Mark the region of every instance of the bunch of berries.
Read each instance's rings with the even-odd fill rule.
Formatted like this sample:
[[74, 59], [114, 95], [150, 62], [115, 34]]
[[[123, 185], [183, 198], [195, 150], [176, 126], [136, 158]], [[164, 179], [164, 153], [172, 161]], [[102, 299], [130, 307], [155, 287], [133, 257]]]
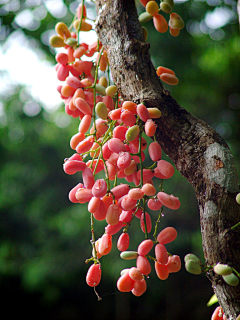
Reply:
[[[163, 33], [167, 32], [169, 26], [170, 34], [175, 37], [179, 35], [180, 34], [180, 30], [184, 28], [184, 22], [180, 16], [176, 13], [171, 11], [173, 10], [174, 5], [174, 1], [172, 0], [165, 0], [160, 2], [159, 6], [156, 1], [144, 0], [140, 0], [140, 1], [145, 8], [147, 10], [139, 15], [139, 22], [144, 23], [152, 19], [153, 19], [153, 23], [155, 28], [158, 32]], [[165, 13], [170, 15], [169, 21], [168, 22], [162, 14], [160, 14], [161, 11]], [[147, 34], [145, 31], [145, 41], [147, 37]]]
[[[86, 262], [93, 262], [88, 271], [86, 279], [88, 285], [95, 288], [101, 281], [101, 269], [100, 258], [110, 252], [112, 248], [112, 236], [122, 230], [118, 240], [117, 247], [125, 256], [131, 240], [127, 231], [133, 220], [139, 219], [140, 228], [145, 236], [145, 240], [138, 246], [136, 268], [125, 271], [119, 280], [117, 285], [120, 291], [131, 291], [137, 296], [141, 295], [146, 289], [146, 282], [144, 277], [150, 273], [151, 267], [148, 259], [154, 259], [156, 273], [161, 280], [166, 279], [171, 272], [176, 272], [180, 269], [181, 263], [180, 258], [167, 252], [165, 245], [175, 239], [177, 235], [176, 229], [170, 227], [166, 228], [157, 235], [157, 226], [162, 216], [163, 206], [175, 210], [181, 206], [178, 198], [165, 192], [162, 188], [163, 180], [171, 178], [174, 173], [174, 168], [170, 162], [162, 159], [162, 148], [155, 138], [156, 127], [155, 120], [162, 116], [159, 108], [148, 108], [143, 101], [139, 103], [122, 100], [115, 85], [111, 83], [107, 54], [99, 40], [90, 45], [79, 41], [81, 32], [86, 32], [92, 29], [86, 20], [87, 14], [83, 1], [77, 11], [77, 19], [73, 23], [74, 30], [72, 33], [67, 26], [61, 22], [56, 25], [57, 35], [50, 38], [50, 44], [54, 47], [65, 47], [65, 52], [56, 53], [56, 66], [57, 78], [65, 83], [57, 88], [65, 105], [65, 110], [68, 115], [80, 119], [78, 131], [70, 140], [70, 147], [76, 152], [64, 161], [63, 168], [66, 173], [71, 175], [80, 172], [82, 179], [69, 193], [69, 198], [72, 203], [88, 204], [88, 210], [91, 218], [92, 248], [92, 255]], [[106, 220], [105, 231], [101, 238], [95, 240], [94, 227], [94, 222]], [[146, 208], [159, 212], [155, 225], [153, 236], [153, 240], [149, 240], [149, 234], [152, 230], [152, 218]], [[144, 165], [145, 157], [144, 149], [148, 152], [152, 162], [150, 166]], [[174, 75], [172, 70], [160, 67], [162, 73], [158, 75], [165, 74]], [[160, 179], [160, 191], [155, 188], [153, 178]], [[155, 258], [149, 256], [149, 252], [155, 243]], [[154, 141], [148, 144], [147, 137], [151, 137]], [[92, 57], [92, 62], [83, 59]]]

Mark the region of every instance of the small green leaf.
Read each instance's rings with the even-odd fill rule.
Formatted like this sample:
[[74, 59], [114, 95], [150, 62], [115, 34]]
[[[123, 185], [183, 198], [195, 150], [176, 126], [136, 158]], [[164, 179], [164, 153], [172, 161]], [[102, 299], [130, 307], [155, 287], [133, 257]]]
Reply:
[[214, 294], [210, 299], [207, 304], [208, 308], [209, 307], [218, 302], [217, 296]]

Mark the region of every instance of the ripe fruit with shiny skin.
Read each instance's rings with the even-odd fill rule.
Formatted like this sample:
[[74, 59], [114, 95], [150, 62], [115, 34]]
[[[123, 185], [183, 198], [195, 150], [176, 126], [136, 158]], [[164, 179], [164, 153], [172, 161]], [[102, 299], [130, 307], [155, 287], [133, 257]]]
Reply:
[[89, 286], [94, 287], [98, 285], [100, 283], [101, 279], [101, 269], [100, 264], [95, 264], [91, 265], [87, 273], [86, 277], [86, 281]]

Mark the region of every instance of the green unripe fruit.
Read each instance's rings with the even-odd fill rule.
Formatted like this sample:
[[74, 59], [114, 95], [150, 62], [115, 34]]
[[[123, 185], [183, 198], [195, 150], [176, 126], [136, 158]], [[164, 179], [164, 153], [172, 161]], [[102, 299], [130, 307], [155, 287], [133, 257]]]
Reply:
[[95, 88], [97, 93], [101, 94], [102, 95], [106, 95], [106, 88], [104, 86], [97, 84], [96, 84]]
[[172, 0], [166, 0], [162, 1], [164, 2], [171, 6], [172, 9], [174, 6], [174, 1]]
[[98, 117], [104, 120], [106, 120], [108, 116], [108, 111], [106, 106], [105, 103], [101, 102], [98, 102], [95, 107], [95, 110]]
[[161, 2], [160, 5], [161, 10], [166, 13], [171, 13], [172, 11], [172, 7], [166, 2]]
[[195, 255], [191, 253], [187, 254], [184, 258], [185, 264], [188, 260], [192, 260], [198, 263], [200, 263], [200, 259]]
[[147, 12], [144, 12], [140, 14], [138, 20], [139, 18], [139, 22], [141, 23], [144, 23], [152, 19], [153, 17], [152, 15]]
[[236, 197], [236, 201], [240, 206], [240, 193], [238, 193]]
[[215, 265], [213, 269], [216, 274], [221, 275], [230, 275], [232, 272], [232, 268], [229, 266], [225, 264], [223, 264], [217, 263], [219, 264]]
[[191, 260], [188, 260], [185, 264], [185, 268], [189, 273], [197, 275], [202, 273], [202, 271], [201, 267], [199, 263], [195, 261], [190, 259]]
[[147, 41], [148, 35], [148, 30], [144, 27], [142, 27], [144, 36], [145, 43]]
[[121, 276], [126, 273], [126, 272], [130, 270], [130, 268], [126, 268], [126, 269], [121, 270], [120, 274]]
[[125, 135], [126, 140], [130, 142], [134, 140], [138, 135], [140, 131], [139, 126], [137, 125], [133, 125], [135, 126], [130, 127], [127, 131]]
[[225, 282], [231, 286], [237, 286], [239, 283], [239, 278], [234, 274], [232, 273], [228, 275], [224, 275], [222, 276]]
[[78, 41], [74, 38], [70, 37], [66, 39], [68, 40], [65, 41], [66, 44], [70, 46], [74, 46], [77, 45]]
[[64, 39], [59, 36], [55, 35], [53, 36], [49, 39], [49, 41], [50, 45], [55, 48], [57, 48], [64, 47], [65, 45]]
[[240, 320], [240, 315], [238, 315], [238, 317], [234, 320]]
[[170, 15], [169, 26], [173, 29], [180, 29], [184, 28], [185, 24], [182, 18], [176, 13], [171, 13]]
[[138, 257], [138, 253], [135, 251], [123, 251], [122, 253], [121, 251], [120, 257], [125, 260], [129, 260], [136, 259]]
[[106, 95], [108, 95], [112, 97], [117, 93], [117, 86], [115, 85], [110, 85], [112, 86], [108, 86], [106, 89]]
[[94, 66], [92, 66], [91, 70], [91, 74], [93, 78], [95, 77], [96, 67]]

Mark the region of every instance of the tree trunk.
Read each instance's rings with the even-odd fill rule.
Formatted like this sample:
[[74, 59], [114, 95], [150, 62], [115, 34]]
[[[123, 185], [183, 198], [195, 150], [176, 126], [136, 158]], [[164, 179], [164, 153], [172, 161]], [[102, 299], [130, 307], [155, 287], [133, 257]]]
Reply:
[[[162, 116], [157, 122], [158, 126], [156, 136], [158, 141], [167, 155], [171, 158], [177, 169], [192, 185], [195, 191], [199, 205], [202, 238], [202, 242], [206, 265], [210, 266], [219, 262], [228, 264], [240, 272], [240, 226], [234, 230], [230, 228], [240, 221], [240, 207], [236, 202], [235, 198], [239, 190], [238, 179], [232, 155], [225, 141], [208, 125], [180, 107], [177, 103], [163, 87], [157, 75], [148, 51], [150, 45], [145, 43], [142, 28], [139, 22], [134, 0], [96, 0], [98, 16], [96, 29], [100, 40], [107, 51], [112, 75], [121, 95], [124, 100], [131, 100], [137, 103], [143, 102], [149, 107], [157, 107], [162, 111]], [[208, 276], [215, 292], [227, 318], [233, 320], [240, 314], [240, 285], [233, 287], [226, 284], [220, 276], [216, 275], [213, 271], [209, 271]]]

